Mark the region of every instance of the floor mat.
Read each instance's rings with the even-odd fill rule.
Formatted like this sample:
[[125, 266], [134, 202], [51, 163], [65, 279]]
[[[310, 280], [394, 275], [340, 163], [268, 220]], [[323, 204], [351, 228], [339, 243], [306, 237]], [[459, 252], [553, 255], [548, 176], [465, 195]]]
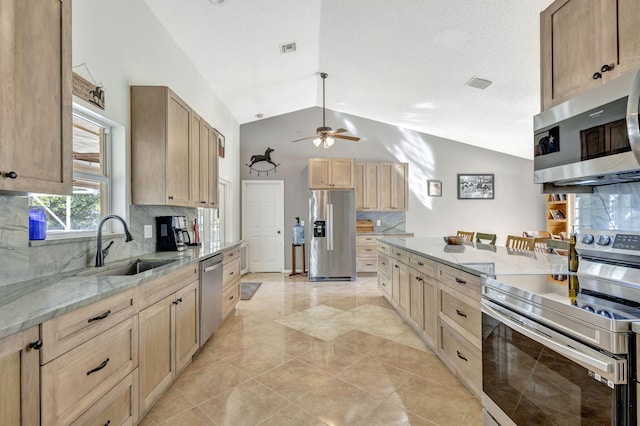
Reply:
[[241, 295], [240, 300], [250, 300], [261, 285], [263, 283], [259, 282], [241, 282], [240, 287], [241, 285]]

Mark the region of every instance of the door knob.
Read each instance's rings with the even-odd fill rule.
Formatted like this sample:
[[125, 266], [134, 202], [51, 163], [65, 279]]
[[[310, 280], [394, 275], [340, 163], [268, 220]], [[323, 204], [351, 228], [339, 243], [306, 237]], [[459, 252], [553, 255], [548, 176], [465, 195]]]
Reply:
[[277, 234], [280, 234], [282, 232], [279, 230], [278, 229]]

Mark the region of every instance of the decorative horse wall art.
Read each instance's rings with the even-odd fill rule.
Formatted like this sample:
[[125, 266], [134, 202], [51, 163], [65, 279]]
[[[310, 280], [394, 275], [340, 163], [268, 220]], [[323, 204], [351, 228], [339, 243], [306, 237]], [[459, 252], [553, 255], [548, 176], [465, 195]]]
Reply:
[[[245, 165], [249, 167], [251, 171], [256, 171], [259, 177], [261, 173], [266, 173], [267, 177], [270, 171], [273, 171], [281, 164], [273, 162], [271, 158], [271, 154], [275, 150], [268, 147], [263, 155], [258, 154], [251, 156], [250, 163]], [[256, 163], [260, 163], [262, 162], [266, 162], [272, 165], [273, 167], [266, 169], [258, 169], [253, 167]]]

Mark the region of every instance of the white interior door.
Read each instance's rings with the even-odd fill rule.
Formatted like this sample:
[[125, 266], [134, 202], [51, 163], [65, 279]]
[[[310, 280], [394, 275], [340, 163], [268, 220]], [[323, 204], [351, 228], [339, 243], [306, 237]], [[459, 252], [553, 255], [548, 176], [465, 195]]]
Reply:
[[244, 180], [243, 185], [243, 196], [242, 217], [243, 239], [248, 242], [249, 258], [249, 272], [283, 272], [284, 265], [284, 180], [258, 181]]

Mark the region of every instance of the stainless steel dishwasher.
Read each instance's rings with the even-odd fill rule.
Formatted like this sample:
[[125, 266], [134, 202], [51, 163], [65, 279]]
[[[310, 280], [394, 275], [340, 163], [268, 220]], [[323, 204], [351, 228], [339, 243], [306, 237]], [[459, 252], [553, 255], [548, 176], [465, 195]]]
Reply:
[[217, 254], [200, 262], [200, 346], [204, 345], [222, 323], [222, 295], [223, 285], [222, 254]]

